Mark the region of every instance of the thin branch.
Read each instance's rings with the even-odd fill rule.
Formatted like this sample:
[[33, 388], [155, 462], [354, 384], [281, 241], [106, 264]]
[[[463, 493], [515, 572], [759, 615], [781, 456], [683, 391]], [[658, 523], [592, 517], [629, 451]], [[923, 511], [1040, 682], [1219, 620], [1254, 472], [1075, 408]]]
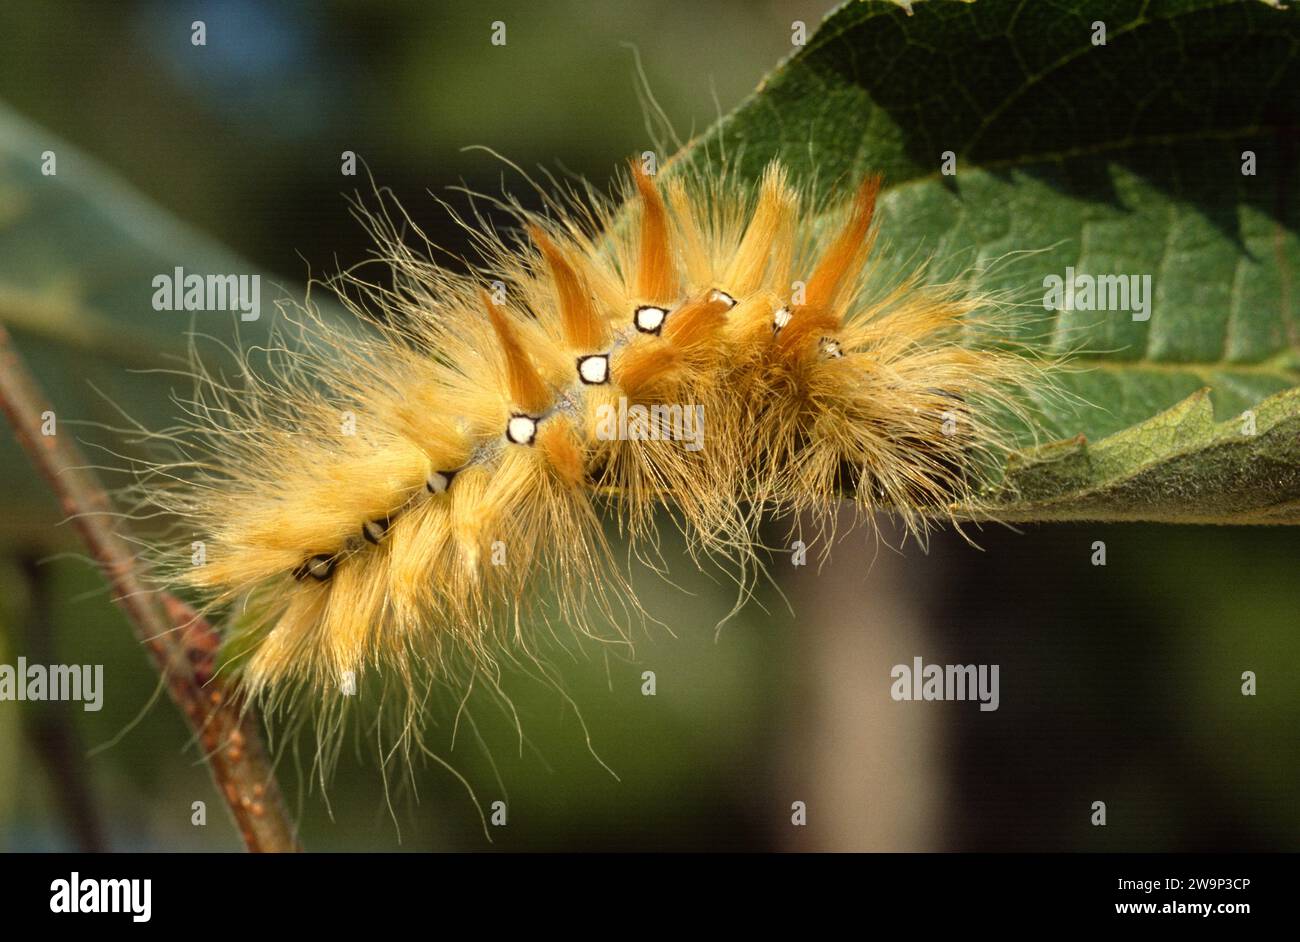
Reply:
[[219, 793], [227, 803], [246, 847], [252, 851], [291, 851], [299, 849], [294, 827], [286, 811], [261, 734], [256, 712], [211, 671], [217, 636], [209, 624], [178, 598], [147, 587], [141, 566], [117, 529], [108, 497], [77, 447], [65, 434], [42, 435], [43, 414], [53, 410], [11, 341], [8, 331], [0, 324], [0, 407], [14, 428], [17, 437], [57, 497], [63, 513], [70, 518], [112, 588], [114, 600], [130, 621], [137, 639], [145, 646], [201, 747]]

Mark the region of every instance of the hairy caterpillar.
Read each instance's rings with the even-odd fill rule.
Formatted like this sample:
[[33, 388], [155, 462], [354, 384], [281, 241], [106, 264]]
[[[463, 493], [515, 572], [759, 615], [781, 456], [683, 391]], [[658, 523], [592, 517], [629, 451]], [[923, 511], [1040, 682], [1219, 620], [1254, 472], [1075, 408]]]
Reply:
[[[543, 216], [510, 204], [522, 234], [512, 241], [476, 228], [483, 264], [475, 275], [453, 274], [405, 242], [409, 221], [382, 213], [367, 217], [393, 279], [384, 287], [348, 274], [338, 286], [366, 327], [332, 325], [308, 309], [293, 319], [294, 342], [247, 353], [235, 382], [200, 372], [187, 424], [175, 437], [185, 456], [151, 475], [148, 496], [206, 548], [202, 566], [171, 565], [170, 577], [203, 595], [208, 610], [224, 613], [229, 661], [251, 694], [273, 704], [308, 691], [331, 709], [367, 675], [405, 696], [408, 730], [424, 690], [459, 666], [491, 679], [501, 661], [529, 657], [538, 637], [563, 630], [618, 642], [635, 602], [601, 523], [614, 517], [634, 552], [654, 543], [656, 508], [672, 507], [695, 551], [751, 569], [763, 513], [827, 513], [847, 495], [865, 517], [886, 508], [920, 534], [932, 519], [974, 514], [985, 461], [1008, 447], [988, 416], [993, 408], [1016, 408], [1017, 394], [1039, 374], [1029, 359], [1002, 348], [963, 342], [987, 301], [905, 277], [889, 284], [872, 265], [878, 180], [870, 177], [822, 213], [775, 162], [753, 188], [728, 177], [679, 174], [662, 184], [633, 163], [626, 201], [551, 200]], [[553, 584], [553, 607], [535, 604], [542, 578]]]

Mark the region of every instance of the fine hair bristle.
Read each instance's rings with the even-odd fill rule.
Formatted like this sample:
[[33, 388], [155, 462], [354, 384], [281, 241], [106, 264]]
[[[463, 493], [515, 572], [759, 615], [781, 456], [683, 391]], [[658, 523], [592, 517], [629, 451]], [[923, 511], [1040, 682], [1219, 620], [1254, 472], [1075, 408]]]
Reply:
[[[196, 388], [179, 441], [185, 459], [149, 474], [150, 500], [179, 519], [180, 544], [155, 547], [171, 582], [189, 586], [227, 635], [227, 664], [253, 697], [281, 706], [300, 694], [323, 704], [322, 726], [333, 729], [341, 689], [377, 676], [384, 691], [404, 694], [401, 736], [409, 735], [428, 689], [461, 670], [494, 679], [505, 662], [527, 662], [548, 636], [566, 632], [620, 645], [639, 610], [603, 525], [611, 518], [635, 555], [654, 544], [657, 510], [668, 507], [687, 535], [691, 550], [734, 566], [743, 584], [759, 568], [757, 526], [764, 513], [833, 515], [838, 501], [852, 501], [863, 517], [896, 512], [913, 533], [980, 514], [979, 489], [1010, 445], [991, 416], [998, 410], [1019, 410], [1048, 367], [999, 344], [998, 305], [966, 291], [926, 286], [918, 275], [886, 283], [871, 264], [881, 180], [873, 175], [842, 195], [821, 219], [802, 215], [813, 202], [775, 162], [752, 187], [725, 175], [678, 174], [664, 185], [634, 161], [622, 200], [587, 206], [553, 199], [545, 215], [514, 208], [522, 236], [516, 243], [479, 229], [483, 268], [467, 275], [442, 268], [399, 237], [405, 226], [380, 213], [366, 218], [392, 271], [391, 288], [345, 273], [337, 282], [360, 327], [340, 325], [305, 307], [284, 318], [282, 343], [245, 358], [238, 378], [213, 377], [196, 361]], [[206, 548], [202, 565], [191, 565], [188, 549], [196, 539]], [[966, 346], [972, 324], [994, 343]]]

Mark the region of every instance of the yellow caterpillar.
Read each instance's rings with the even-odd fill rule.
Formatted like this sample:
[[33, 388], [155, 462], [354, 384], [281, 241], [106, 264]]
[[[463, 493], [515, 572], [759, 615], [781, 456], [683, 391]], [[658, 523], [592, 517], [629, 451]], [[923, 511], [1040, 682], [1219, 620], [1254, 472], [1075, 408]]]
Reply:
[[[981, 321], [985, 300], [925, 286], [915, 277], [884, 285], [872, 264], [878, 179], [868, 179], [815, 219], [781, 165], [772, 163], [756, 188], [725, 177], [679, 175], [662, 184], [633, 164], [626, 201], [588, 210], [553, 201], [546, 216], [516, 210], [523, 235], [515, 245], [483, 232], [484, 266], [475, 276], [449, 272], [407, 246], [387, 215], [370, 220], [394, 279], [385, 288], [349, 277], [364, 330], [335, 326], [306, 311], [294, 345], [247, 353], [236, 384], [201, 373], [184, 438], [190, 460], [157, 476], [171, 481], [151, 495], [206, 547], [204, 565], [172, 567], [172, 577], [200, 592], [224, 620], [230, 663], [252, 695], [270, 701], [309, 690], [330, 704], [369, 671], [412, 697], [459, 663], [490, 674], [500, 660], [526, 656], [546, 631], [568, 630], [617, 641], [635, 604], [605, 536], [602, 517], [613, 517], [634, 548], [654, 539], [656, 507], [674, 507], [694, 550], [749, 566], [763, 512], [824, 514], [846, 496], [867, 516], [887, 508], [922, 533], [930, 518], [973, 514], [985, 459], [1006, 450], [988, 410], [1011, 406], [1039, 372], [1015, 352], [962, 344], [963, 329]], [[551, 610], [535, 604], [540, 580], [550, 583]]]

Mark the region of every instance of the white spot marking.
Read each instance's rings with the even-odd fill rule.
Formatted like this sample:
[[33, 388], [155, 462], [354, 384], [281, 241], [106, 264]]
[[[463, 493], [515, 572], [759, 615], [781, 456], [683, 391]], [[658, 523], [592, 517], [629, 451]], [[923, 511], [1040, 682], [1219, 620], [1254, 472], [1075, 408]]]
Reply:
[[634, 320], [635, 326], [639, 331], [647, 333], [658, 333], [662, 326], [668, 312], [663, 308], [652, 306], [643, 306], [636, 309]]
[[513, 443], [523, 445], [532, 445], [537, 431], [537, 419], [524, 415], [514, 415], [509, 420], [506, 433], [507, 439]]
[[594, 385], [607, 383], [609, 369], [607, 353], [599, 355], [591, 355], [578, 358], [577, 367], [580, 378], [585, 384]]

